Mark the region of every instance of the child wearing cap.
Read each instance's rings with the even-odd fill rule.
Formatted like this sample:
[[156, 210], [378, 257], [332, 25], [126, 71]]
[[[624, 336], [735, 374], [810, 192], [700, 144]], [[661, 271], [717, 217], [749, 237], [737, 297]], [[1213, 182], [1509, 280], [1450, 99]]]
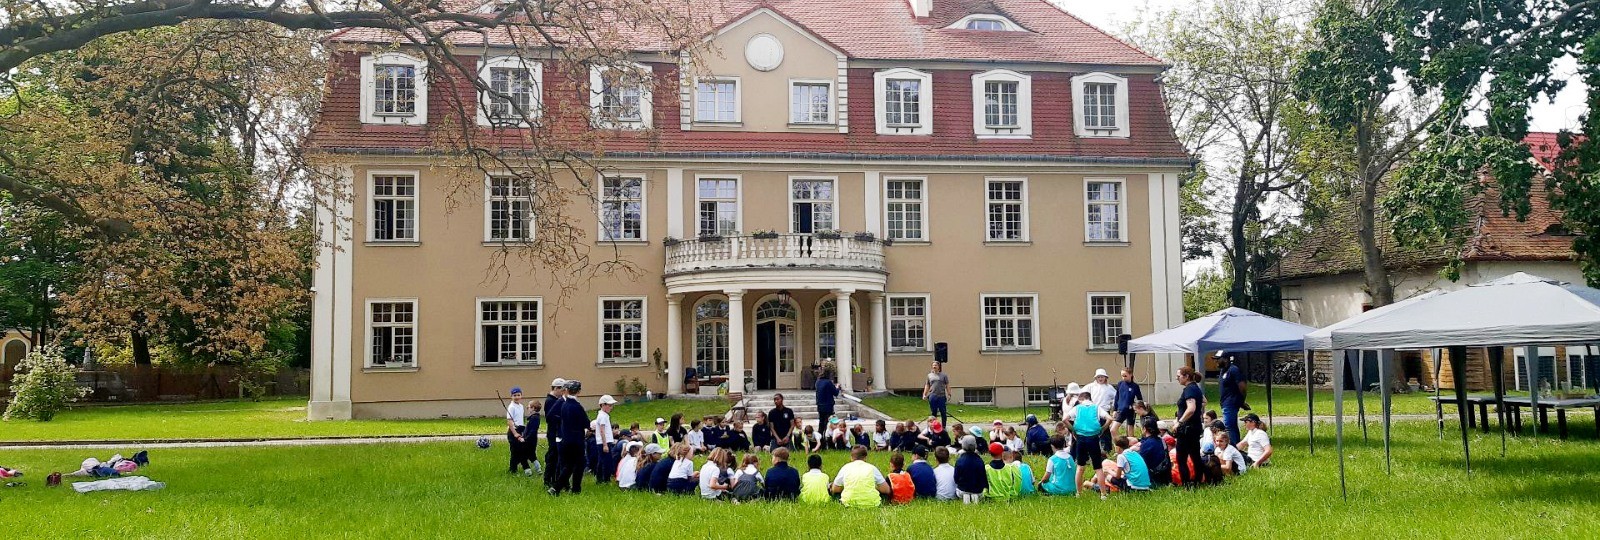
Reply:
[[1247, 430], [1242, 442], [1238, 444], [1239, 449], [1245, 453], [1252, 466], [1257, 468], [1269, 465], [1273, 450], [1271, 445], [1270, 438], [1264, 429], [1265, 426], [1257, 414], [1249, 413], [1242, 419]]
[[609, 458], [613, 451], [613, 447], [617, 442], [617, 433], [611, 422], [609, 413], [617, 402], [611, 395], [602, 395], [598, 401], [600, 410], [590, 426], [593, 434], [589, 447], [591, 457], [590, 462], [595, 465], [596, 482], [600, 484], [607, 483], [613, 475], [613, 469], [615, 465]]
[[635, 475], [635, 488], [641, 491], [650, 491], [654, 470], [658, 463], [663, 451], [660, 445], [653, 443], [648, 443], [643, 446]]
[[528, 460], [524, 442], [527, 437], [526, 422], [522, 400], [522, 392], [520, 388], [515, 386], [510, 389], [511, 401], [507, 406], [506, 419], [508, 428], [507, 433], [507, 439], [509, 451], [509, 462], [508, 473], [515, 474], [520, 470], [531, 477], [533, 471], [532, 467]]
[[990, 443], [989, 452], [992, 458], [985, 471], [988, 482], [988, 486], [984, 493], [986, 498], [998, 500], [1008, 500], [1018, 496], [1021, 482], [1018, 471], [1007, 466], [1005, 456], [1008, 452], [1001, 442]]
[[952, 442], [950, 433], [945, 430], [943, 424], [938, 420], [930, 420], [927, 437], [929, 446], [933, 448], [944, 447], [950, 447]]

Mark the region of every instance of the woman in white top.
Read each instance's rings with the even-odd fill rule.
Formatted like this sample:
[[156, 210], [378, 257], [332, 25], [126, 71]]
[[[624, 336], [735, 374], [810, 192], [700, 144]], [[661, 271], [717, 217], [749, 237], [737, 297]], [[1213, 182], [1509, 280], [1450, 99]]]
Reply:
[[1249, 457], [1254, 467], [1259, 467], [1269, 464], [1273, 451], [1269, 437], [1259, 416], [1251, 412], [1242, 419], [1247, 432], [1243, 437], [1243, 441], [1238, 445], [1240, 450], [1244, 451]]
[[707, 461], [700, 470], [699, 483], [701, 496], [706, 499], [718, 499], [730, 488], [729, 479], [725, 477], [731, 464], [731, 454], [727, 449], [718, 448], [712, 451]]

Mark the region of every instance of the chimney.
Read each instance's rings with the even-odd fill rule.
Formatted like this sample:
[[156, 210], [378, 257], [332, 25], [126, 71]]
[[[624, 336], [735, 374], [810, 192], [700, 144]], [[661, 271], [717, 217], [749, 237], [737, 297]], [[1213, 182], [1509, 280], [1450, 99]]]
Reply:
[[911, 8], [913, 15], [918, 18], [924, 18], [930, 15], [932, 7], [932, 0], [907, 0]]

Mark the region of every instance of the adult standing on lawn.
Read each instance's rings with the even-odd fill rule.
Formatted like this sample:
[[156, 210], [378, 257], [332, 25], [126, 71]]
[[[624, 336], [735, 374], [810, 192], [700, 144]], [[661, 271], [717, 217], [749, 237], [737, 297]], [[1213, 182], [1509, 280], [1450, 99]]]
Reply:
[[510, 458], [508, 473], [514, 474], [518, 472], [519, 466], [526, 475], [532, 476], [532, 468], [529, 462], [530, 457], [526, 454], [524, 441], [528, 434], [526, 430], [526, 419], [522, 402], [522, 390], [515, 386], [510, 389], [511, 401], [507, 406], [506, 419], [508, 427], [507, 436]]
[[1224, 424], [1229, 435], [1231, 441], [1241, 441], [1240, 437], [1238, 417], [1240, 408], [1245, 404], [1246, 383], [1237, 365], [1230, 356], [1221, 356], [1220, 360], [1221, 374], [1219, 378], [1219, 390]]
[[1178, 369], [1176, 378], [1184, 387], [1177, 403], [1176, 426], [1174, 432], [1176, 443], [1175, 447], [1176, 453], [1175, 464], [1178, 470], [1181, 481], [1184, 486], [1194, 486], [1196, 481], [1204, 476], [1200, 471], [1193, 471], [1194, 467], [1203, 463], [1200, 450], [1200, 439], [1203, 431], [1202, 422], [1203, 416], [1201, 410], [1204, 400], [1204, 394], [1198, 382], [1198, 376], [1193, 367], [1183, 366]]
[[551, 490], [553, 494], [558, 494], [562, 491], [570, 491], [575, 494], [581, 493], [582, 478], [585, 467], [585, 429], [588, 425], [588, 417], [586, 411], [576, 397], [581, 391], [581, 383], [577, 381], [566, 381], [566, 393], [560, 403], [560, 450], [561, 472], [557, 475], [555, 487]]
[[927, 379], [923, 393], [923, 399], [928, 402], [931, 416], [938, 416], [941, 424], [948, 424], [948, 412], [947, 408], [949, 377], [942, 372], [942, 362], [934, 361]]
[[784, 397], [781, 393], [774, 396], [774, 407], [767, 415], [767, 420], [771, 427], [773, 438], [773, 447], [788, 447], [793, 448], [792, 438], [794, 434], [793, 429], [795, 422], [794, 412], [784, 405]]
[[547, 422], [546, 442], [547, 446], [545, 458], [543, 477], [544, 483], [548, 490], [554, 493], [557, 475], [562, 472], [559, 447], [561, 415], [560, 408], [565, 396], [565, 379], [558, 377], [551, 382], [551, 389], [545, 398], [544, 409]]
[[827, 427], [829, 419], [834, 415], [835, 407], [835, 400], [840, 394], [839, 387], [831, 380], [832, 362], [824, 364], [816, 384], [816, 400], [818, 411], [818, 431], [824, 431]]

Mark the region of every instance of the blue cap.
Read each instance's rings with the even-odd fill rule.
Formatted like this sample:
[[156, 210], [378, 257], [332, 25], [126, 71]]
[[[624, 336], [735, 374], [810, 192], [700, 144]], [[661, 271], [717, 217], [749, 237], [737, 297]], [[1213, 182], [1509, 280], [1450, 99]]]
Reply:
[[513, 394], [517, 394], [522, 393], [520, 386], [514, 386], [509, 390]]

